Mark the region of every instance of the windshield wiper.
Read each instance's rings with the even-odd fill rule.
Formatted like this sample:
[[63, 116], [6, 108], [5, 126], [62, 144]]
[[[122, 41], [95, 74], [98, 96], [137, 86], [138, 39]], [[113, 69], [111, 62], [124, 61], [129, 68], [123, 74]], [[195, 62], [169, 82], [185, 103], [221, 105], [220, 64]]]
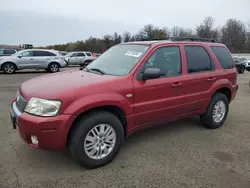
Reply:
[[97, 68], [91, 68], [87, 70], [98, 72], [102, 74], [103, 75], [107, 74], [103, 71]]
[[89, 69], [86, 67], [80, 67], [79, 70], [81, 70], [85, 69], [87, 73], [88, 71], [89, 73]]

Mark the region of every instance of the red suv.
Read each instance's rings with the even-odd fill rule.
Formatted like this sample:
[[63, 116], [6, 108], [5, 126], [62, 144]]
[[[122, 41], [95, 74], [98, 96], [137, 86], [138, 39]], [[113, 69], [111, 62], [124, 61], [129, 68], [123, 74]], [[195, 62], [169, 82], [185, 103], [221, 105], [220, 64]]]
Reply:
[[228, 114], [229, 104], [234, 98], [238, 89], [237, 78], [237, 72], [232, 58], [227, 48], [222, 44], [209, 41], [192, 41], [187, 39], [183, 40], [131, 42], [115, 45], [86, 67], [78, 70], [73, 70], [37, 77], [22, 83], [16, 97], [13, 101], [11, 111], [11, 118], [14, 127], [26, 143], [33, 147], [57, 151], [68, 150], [76, 162], [87, 168], [95, 168], [105, 165], [112, 161], [118, 153], [124, 138], [136, 131], [147, 127], [172, 121], [194, 115], [199, 115], [202, 123], [207, 127], [212, 129], [219, 128], [224, 122]]

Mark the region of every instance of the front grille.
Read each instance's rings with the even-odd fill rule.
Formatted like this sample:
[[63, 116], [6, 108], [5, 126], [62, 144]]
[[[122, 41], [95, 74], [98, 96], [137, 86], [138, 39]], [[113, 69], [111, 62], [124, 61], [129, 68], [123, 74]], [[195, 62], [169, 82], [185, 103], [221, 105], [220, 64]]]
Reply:
[[18, 109], [20, 112], [24, 112], [24, 110], [28, 102], [28, 101], [25, 100], [19, 93], [20, 92], [18, 92], [16, 100], [16, 105]]

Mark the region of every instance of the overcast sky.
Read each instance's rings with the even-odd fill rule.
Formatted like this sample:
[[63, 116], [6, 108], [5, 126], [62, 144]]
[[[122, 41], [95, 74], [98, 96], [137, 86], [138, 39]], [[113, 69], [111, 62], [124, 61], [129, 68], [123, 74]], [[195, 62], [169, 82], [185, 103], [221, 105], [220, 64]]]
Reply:
[[151, 24], [162, 27], [163, 26], [171, 27], [176, 25], [187, 28], [194, 28], [207, 16], [213, 16], [217, 25], [223, 25], [228, 18], [236, 18], [241, 20], [245, 23], [250, 22], [250, 0], [238, 0], [237, 2], [232, 0], [140, 0], [1, 0], [0, 7], [0, 44], [17, 44], [30, 43], [36, 45], [41, 45], [58, 44], [85, 39], [90, 36], [101, 37], [107, 33], [112, 33], [116, 31], [121, 33], [126, 30], [135, 33], [146, 24]]

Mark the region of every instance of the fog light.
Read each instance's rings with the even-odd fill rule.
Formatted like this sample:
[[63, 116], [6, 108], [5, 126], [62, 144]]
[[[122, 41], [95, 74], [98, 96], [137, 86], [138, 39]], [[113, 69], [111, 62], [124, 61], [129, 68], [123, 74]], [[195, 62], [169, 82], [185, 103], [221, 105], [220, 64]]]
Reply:
[[31, 140], [33, 144], [38, 145], [38, 141], [37, 136], [35, 136], [31, 135]]

